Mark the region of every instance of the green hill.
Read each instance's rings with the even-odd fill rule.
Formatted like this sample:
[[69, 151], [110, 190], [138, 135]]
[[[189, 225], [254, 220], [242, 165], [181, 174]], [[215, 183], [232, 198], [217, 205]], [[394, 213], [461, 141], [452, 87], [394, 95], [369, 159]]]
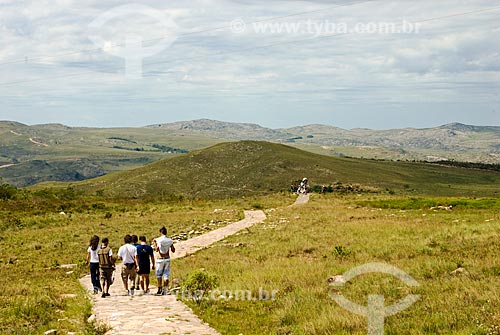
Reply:
[[384, 190], [402, 191], [412, 194], [424, 194], [450, 196], [491, 196], [496, 195], [500, 179], [500, 173], [492, 171], [484, 171], [419, 163], [393, 162], [331, 157], [315, 154], [284, 145], [265, 142], [249, 141], [240, 141], [220, 144], [170, 159], [159, 161], [140, 168], [115, 173], [71, 185], [90, 194], [99, 194], [115, 197], [135, 197], [180, 195], [203, 198], [218, 198], [269, 193], [288, 189], [291, 182], [306, 176], [313, 185], [329, 184], [339, 181], [345, 183], [356, 183]]

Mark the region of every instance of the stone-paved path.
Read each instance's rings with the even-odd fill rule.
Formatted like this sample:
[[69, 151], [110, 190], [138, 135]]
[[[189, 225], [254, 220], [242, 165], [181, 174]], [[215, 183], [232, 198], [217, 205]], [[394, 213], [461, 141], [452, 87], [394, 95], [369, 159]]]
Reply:
[[[110, 289], [111, 297], [103, 298], [98, 295], [93, 296], [94, 313], [98, 321], [105, 323], [113, 328], [106, 334], [113, 335], [117, 334], [124, 335], [141, 334], [148, 335], [162, 334], [179, 335], [183, 334], [200, 335], [219, 335], [219, 333], [203, 322], [184, 304], [176, 299], [176, 295], [160, 296], [155, 296], [156, 287], [150, 286], [151, 294], [144, 294], [136, 291], [134, 296], [126, 296], [120, 276], [121, 264], [118, 264], [115, 274], [115, 282]], [[172, 255], [172, 259], [179, 258], [195, 252], [241, 230], [251, 226], [266, 219], [265, 214], [261, 211], [245, 211], [245, 219], [188, 240], [176, 243], [176, 252]], [[80, 279], [81, 284], [91, 292], [92, 288], [90, 274]], [[151, 275], [151, 282], [155, 283], [156, 279]], [[175, 262], [172, 263], [175, 271]]]
[[299, 194], [294, 204], [290, 205], [292, 206], [303, 205], [309, 202], [310, 194]]

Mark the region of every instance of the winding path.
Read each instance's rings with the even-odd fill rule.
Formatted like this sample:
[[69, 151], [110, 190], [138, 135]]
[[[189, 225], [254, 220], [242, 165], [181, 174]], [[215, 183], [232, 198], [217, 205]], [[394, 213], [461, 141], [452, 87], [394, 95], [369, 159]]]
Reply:
[[303, 205], [309, 202], [310, 194], [299, 194], [295, 202], [290, 206], [294, 206]]
[[[113, 328], [106, 334], [111, 335], [119, 334], [124, 335], [141, 334], [148, 335], [164, 334], [219, 335], [217, 331], [201, 321], [186, 305], [176, 299], [176, 295], [158, 296], [138, 292], [133, 296], [125, 295], [122, 283], [120, 278], [121, 264], [118, 264], [115, 274], [115, 282], [110, 289], [111, 296], [104, 299], [97, 295], [92, 298], [94, 307], [93, 311], [98, 321], [105, 323]], [[249, 227], [266, 219], [266, 215], [260, 211], [245, 211], [245, 219], [188, 240], [176, 243], [176, 252], [172, 255], [173, 259], [182, 257], [195, 252], [241, 230]], [[93, 291], [89, 274], [79, 280], [82, 286], [88, 290]], [[155, 291], [156, 287], [150, 287], [151, 292]]]

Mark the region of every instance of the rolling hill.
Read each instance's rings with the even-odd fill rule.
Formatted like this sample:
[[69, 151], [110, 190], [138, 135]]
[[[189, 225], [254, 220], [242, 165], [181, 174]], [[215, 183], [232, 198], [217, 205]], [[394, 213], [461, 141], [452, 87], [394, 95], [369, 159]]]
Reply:
[[[113, 197], [138, 197], [180, 195], [196, 198], [220, 198], [270, 193], [289, 189], [291, 182], [307, 175], [312, 185], [330, 184], [339, 181], [345, 183], [357, 183], [365, 186], [382, 190], [395, 190], [413, 194], [488, 196], [497, 195], [500, 176], [499, 172], [448, 167], [419, 163], [381, 161], [331, 157], [315, 154], [284, 145], [266, 142], [250, 141], [221, 143], [208, 148], [191, 152], [181, 156], [152, 163], [140, 168], [119, 172], [77, 183], [57, 185], [60, 187], [69, 185], [88, 194], [97, 194]], [[50, 186], [42, 184], [38, 187]]]

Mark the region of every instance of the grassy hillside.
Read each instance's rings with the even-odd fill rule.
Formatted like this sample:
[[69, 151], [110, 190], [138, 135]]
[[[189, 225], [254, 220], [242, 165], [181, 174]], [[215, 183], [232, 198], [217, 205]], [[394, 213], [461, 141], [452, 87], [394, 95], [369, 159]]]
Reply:
[[377, 161], [331, 157], [315, 154], [280, 144], [251, 141], [244, 141], [218, 144], [214, 146], [171, 159], [159, 161], [140, 168], [116, 173], [72, 185], [86, 193], [117, 197], [167, 196], [172, 194], [204, 198], [222, 198], [236, 196], [265, 194], [289, 189], [291, 182], [306, 176], [312, 184], [355, 183], [385, 191], [393, 191], [411, 194], [490, 196], [496, 194], [500, 180], [500, 174], [496, 172], [447, 167], [416, 163]]
[[0, 177], [6, 182], [15, 186], [21, 187], [44, 181], [76, 181], [96, 177], [106, 173], [124, 170], [144, 165], [162, 159], [174, 157], [185, 151], [203, 148], [220, 142], [203, 136], [189, 135], [157, 129], [133, 128], [75, 128], [57, 124], [39, 125], [29, 126], [15, 122], [0, 121]]

